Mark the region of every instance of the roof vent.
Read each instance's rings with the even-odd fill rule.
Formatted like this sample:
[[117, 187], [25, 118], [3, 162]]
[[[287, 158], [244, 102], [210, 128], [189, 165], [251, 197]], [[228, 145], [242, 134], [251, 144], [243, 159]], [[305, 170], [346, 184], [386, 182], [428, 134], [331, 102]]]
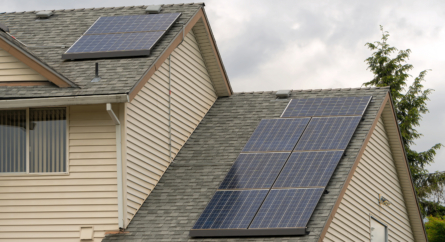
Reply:
[[40, 11], [36, 13], [36, 16], [39, 18], [46, 19], [53, 15], [53, 12], [51, 11]]
[[161, 13], [160, 12], [162, 8], [161, 5], [149, 5], [146, 9], [146, 13], [153, 14]]
[[281, 98], [286, 98], [290, 96], [291, 92], [291, 90], [280, 90], [276, 92], [276, 97]]
[[0, 30], [4, 32], [9, 32], [9, 28], [5, 25], [1, 23], [0, 24]]

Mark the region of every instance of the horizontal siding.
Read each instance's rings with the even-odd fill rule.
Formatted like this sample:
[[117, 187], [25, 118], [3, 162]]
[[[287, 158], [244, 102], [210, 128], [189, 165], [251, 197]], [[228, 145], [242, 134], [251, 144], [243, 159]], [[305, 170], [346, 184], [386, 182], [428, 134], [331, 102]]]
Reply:
[[29, 81], [47, 81], [47, 79], [14, 57], [4, 50], [0, 48], [0, 82], [12, 82]]
[[[168, 92], [168, 83], [169, 73], [168, 60], [166, 60], [127, 107], [126, 114], [126, 156], [127, 212], [127, 225], [154, 188], [170, 163], [169, 159]], [[171, 55], [171, 122], [172, 158], [174, 158], [215, 101], [217, 97], [212, 83], [193, 31], [190, 31], [181, 45]]]
[[[391, 151], [390, 146], [383, 122], [380, 117], [378, 122], [360, 161], [348, 186], [346, 192], [327, 232], [324, 241], [370, 241], [370, 216], [374, 216], [383, 222], [388, 226], [388, 241], [414, 241], [408, 214], [398, 176]], [[378, 201], [379, 193], [393, 203], [389, 206], [379, 206]]]
[[94, 241], [101, 241], [107, 231], [113, 231], [118, 230], [116, 159], [115, 127], [103, 105], [73, 106], [69, 108], [69, 175], [0, 176], [0, 241], [29, 241], [33, 242], [44, 241], [80, 241], [80, 226], [94, 226]]

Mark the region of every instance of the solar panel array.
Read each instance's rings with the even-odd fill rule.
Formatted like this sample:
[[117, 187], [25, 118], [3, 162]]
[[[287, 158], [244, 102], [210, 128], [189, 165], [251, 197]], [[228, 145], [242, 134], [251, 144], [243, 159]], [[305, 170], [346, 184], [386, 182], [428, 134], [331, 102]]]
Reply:
[[74, 59], [97, 58], [113, 57], [136, 56], [149, 55], [151, 49], [181, 15], [181, 13], [168, 13], [164, 14], [137, 15], [125, 16], [117, 16], [101, 17], [87, 30], [85, 34], [78, 39], [62, 56], [62, 59]]
[[[367, 97], [331, 98], [320, 98], [291, 100], [281, 119], [263, 119], [255, 130], [219, 187], [217, 191], [203, 212], [190, 232], [192, 237], [256, 236], [266, 235], [289, 235], [289, 229], [296, 235], [304, 235], [306, 231], [306, 226], [354, 133], [371, 98]], [[296, 118], [296, 116], [305, 116], [305, 118]], [[283, 228], [288, 231], [283, 234]]]

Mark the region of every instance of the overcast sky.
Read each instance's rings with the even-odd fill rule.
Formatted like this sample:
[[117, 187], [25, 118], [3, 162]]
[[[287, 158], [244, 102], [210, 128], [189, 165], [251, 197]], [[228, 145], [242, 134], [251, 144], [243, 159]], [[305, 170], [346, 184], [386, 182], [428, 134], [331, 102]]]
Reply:
[[[247, 91], [261, 91], [285, 89], [308, 89], [358, 87], [373, 77], [364, 61], [372, 53], [364, 46], [366, 42], [378, 41], [381, 36], [379, 24], [392, 34], [388, 43], [400, 49], [411, 49], [412, 53], [409, 62], [415, 67], [411, 74], [415, 77], [421, 71], [427, 69], [433, 70], [427, 75], [425, 86], [436, 90], [428, 103], [430, 113], [425, 115], [418, 130], [425, 135], [417, 143], [416, 150], [422, 151], [439, 142], [445, 143], [445, 81], [445, 30], [443, 26], [445, 19], [445, 1], [439, 1], [322, 1], [266, 1], [260, 0], [250, 1], [206, 0], [206, 11], [234, 92]], [[83, 0], [70, 1], [50, 0], [0, 0], [0, 12], [120, 6], [143, 5], [162, 3], [179, 3], [184, 1], [116, 0], [99, 1]], [[436, 163], [429, 167], [430, 171], [445, 170], [445, 148], [436, 156]]]

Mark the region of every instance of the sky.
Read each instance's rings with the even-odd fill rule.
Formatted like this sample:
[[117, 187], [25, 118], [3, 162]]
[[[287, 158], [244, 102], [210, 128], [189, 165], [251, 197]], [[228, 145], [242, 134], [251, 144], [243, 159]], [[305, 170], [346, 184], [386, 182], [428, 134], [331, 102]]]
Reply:
[[[416, 141], [415, 151], [423, 151], [438, 143], [445, 143], [445, 110], [441, 104], [445, 104], [445, 27], [445, 1], [389, 1], [385, 0], [363, 1], [342, 0], [332, 1], [319, 1], [223, 0], [208, 0], [205, 9], [234, 92], [249, 91], [265, 91], [287, 89], [310, 89], [359, 87], [373, 77], [364, 60], [373, 53], [365, 47], [365, 43], [381, 40], [380, 24], [390, 33], [389, 44], [400, 49], [411, 49], [412, 53], [408, 62], [414, 66], [411, 81], [423, 70], [431, 70], [426, 77], [425, 87], [436, 90], [431, 94], [428, 104], [429, 113], [425, 114], [417, 130], [425, 136]], [[115, 0], [100, 1], [84, 0], [69, 1], [53, 0], [0, 0], [0, 12], [103, 7], [179, 3], [184, 1], [134, 0], [119, 1]], [[435, 163], [427, 167], [430, 172], [445, 171], [445, 147], [436, 156]]]

